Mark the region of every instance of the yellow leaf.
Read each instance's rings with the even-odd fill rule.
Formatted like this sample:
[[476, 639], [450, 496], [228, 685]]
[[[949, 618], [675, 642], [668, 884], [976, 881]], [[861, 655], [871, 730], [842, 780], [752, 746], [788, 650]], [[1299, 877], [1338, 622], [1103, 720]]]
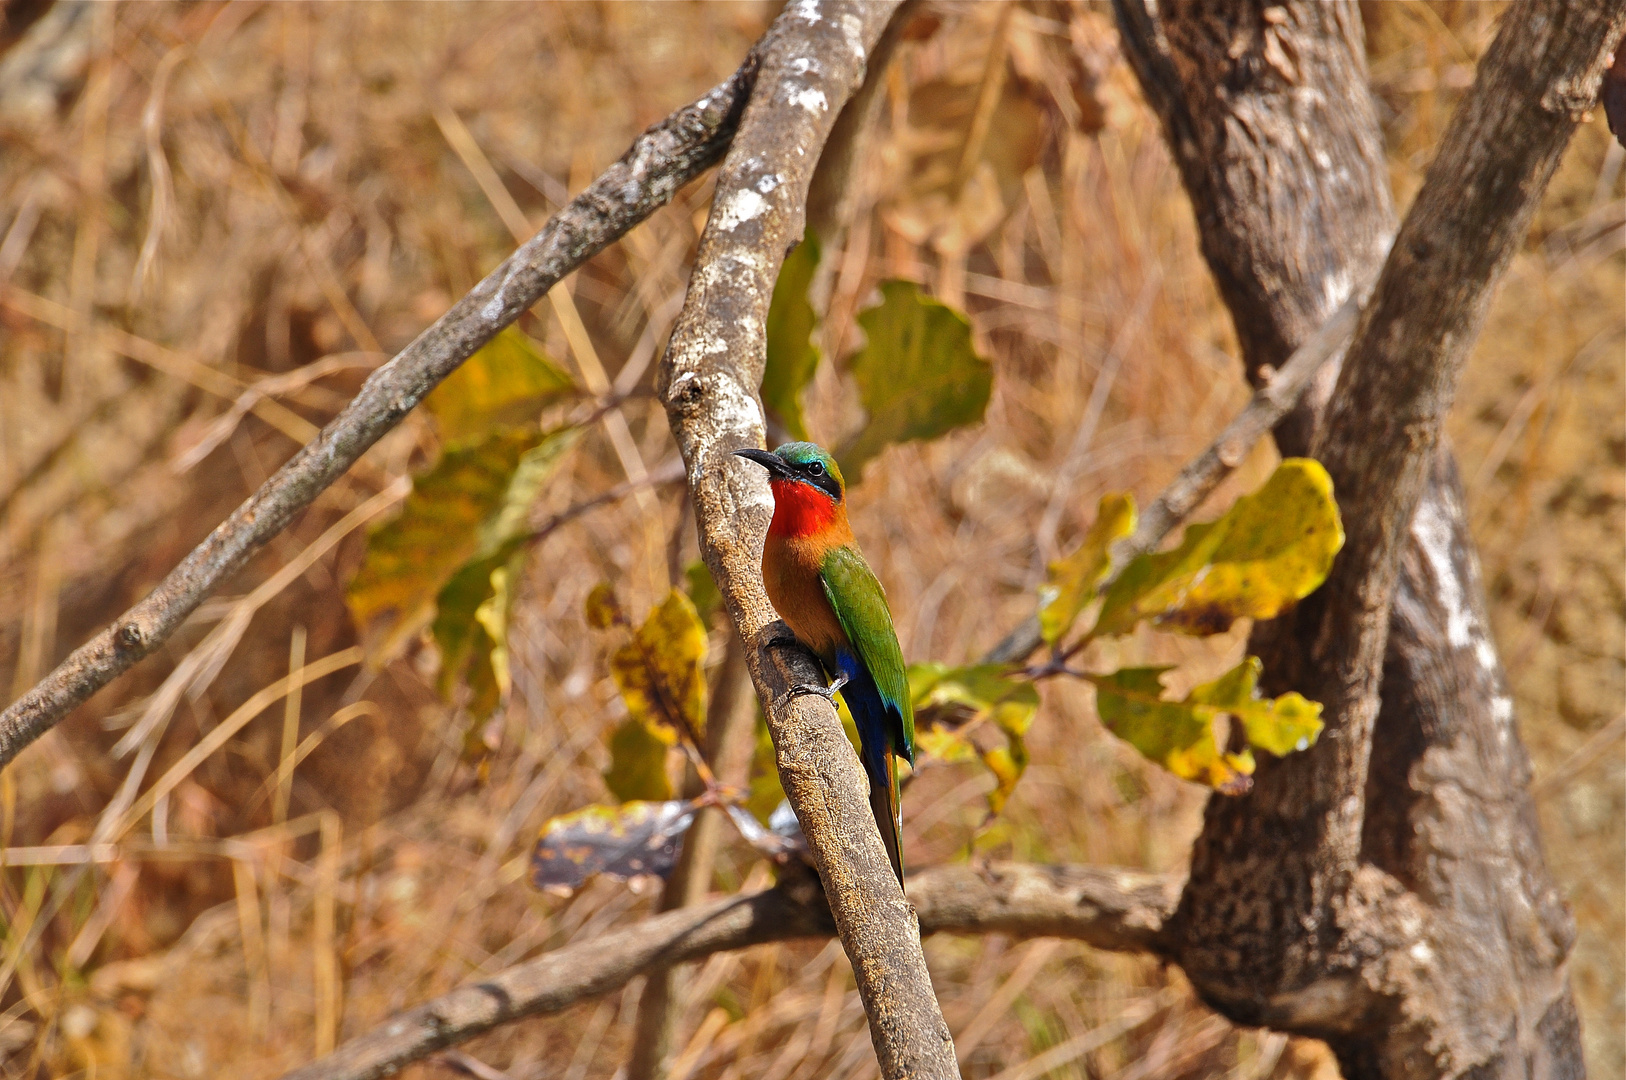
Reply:
[[1108, 590], [1091, 635], [1125, 633], [1144, 618], [1159, 628], [1197, 636], [1224, 632], [1236, 618], [1270, 619], [1317, 588], [1325, 579], [1344, 538], [1328, 475], [1320, 464], [1310, 459], [1285, 459], [1258, 493], [1241, 498], [1219, 521], [1189, 526], [1180, 545], [1171, 551], [1140, 556], [1131, 562]]
[[662, 603], [653, 609], [631, 639], [612, 654], [609, 667], [631, 715], [670, 745], [682, 736], [698, 742], [704, 727], [706, 684], [702, 667], [706, 651], [706, 630], [688, 596], [674, 589]]
[[1110, 548], [1116, 541], [1132, 534], [1136, 526], [1136, 510], [1133, 497], [1126, 493], [1114, 493], [1101, 497], [1096, 518], [1077, 550], [1063, 559], [1050, 564], [1046, 584], [1041, 587], [1038, 616], [1044, 641], [1054, 646], [1066, 635], [1083, 609], [1094, 597], [1095, 591], [1111, 567]]
[[591, 589], [584, 603], [584, 615], [589, 625], [596, 629], [604, 630], [626, 620], [615, 593], [613, 586], [606, 582], [602, 582]]
[[443, 440], [449, 444], [483, 437], [500, 427], [535, 420], [542, 405], [576, 389], [574, 382], [544, 354], [538, 345], [517, 328], [510, 325], [468, 359], [425, 398], [424, 406], [435, 418]]
[[417, 477], [400, 515], [369, 534], [367, 552], [346, 594], [354, 619], [367, 637], [374, 662], [389, 658], [404, 640], [435, 616], [440, 592], [463, 571], [469, 578], [461, 583], [462, 617], [471, 621], [476, 608], [489, 594], [490, 572], [507, 561], [524, 537], [526, 512], [540, 489], [579, 434], [579, 428], [550, 432], [510, 430], [449, 450], [431, 470]]
[[916, 733], [916, 748], [930, 757], [947, 764], [964, 763], [977, 760], [978, 754], [976, 748], [967, 741], [953, 732], [942, 727], [932, 727]]

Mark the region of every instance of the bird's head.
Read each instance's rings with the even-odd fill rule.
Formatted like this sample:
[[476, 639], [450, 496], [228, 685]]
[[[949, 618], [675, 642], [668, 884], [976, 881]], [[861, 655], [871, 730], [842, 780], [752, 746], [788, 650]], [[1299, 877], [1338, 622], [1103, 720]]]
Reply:
[[835, 460], [822, 447], [806, 442], [786, 443], [773, 452], [754, 449], [736, 450], [735, 454], [758, 463], [767, 469], [775, 501], [775, 513], [769, 532], [782, 536], [805, 536], [823, 531], [844, 514], [845, 484]]

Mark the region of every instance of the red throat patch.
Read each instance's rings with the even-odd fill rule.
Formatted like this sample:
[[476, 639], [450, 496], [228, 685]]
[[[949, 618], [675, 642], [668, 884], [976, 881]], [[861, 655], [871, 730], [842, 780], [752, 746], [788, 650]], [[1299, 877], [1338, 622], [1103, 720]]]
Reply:
[[836, 514], [837, 504], [827, 495], [808, 484], [792, 480], [773, 479], [771, 486], [775, 501], [775, 510], [769, 529], [770, 535], [785, 537], [803, 537], [818, 533], [830, 525]]

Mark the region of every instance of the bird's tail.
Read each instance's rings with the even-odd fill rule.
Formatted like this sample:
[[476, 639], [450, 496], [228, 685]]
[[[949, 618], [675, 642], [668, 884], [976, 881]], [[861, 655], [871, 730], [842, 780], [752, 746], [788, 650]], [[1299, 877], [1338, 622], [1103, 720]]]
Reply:
[[904, 881], [900, 834], [901, 826], [900, 790], [896, 757], [883, 744], [879, 753], [880, 776], [872, 769], [866, 769], [870, 774], [870, 804], [894, 871], [901, 887]]
[[887, 731], [896, 722], [896, 711], [887, 704], [867, 670], [850, 653], [838, 657], [840, 670], [849, 677], [841, 692], [855, 723], [861, 743], [860, 757], [869, 781], [872, 811], [898, 881], [902, 886], [904, 875], [901, 848], [900, 790], [897, 760]]

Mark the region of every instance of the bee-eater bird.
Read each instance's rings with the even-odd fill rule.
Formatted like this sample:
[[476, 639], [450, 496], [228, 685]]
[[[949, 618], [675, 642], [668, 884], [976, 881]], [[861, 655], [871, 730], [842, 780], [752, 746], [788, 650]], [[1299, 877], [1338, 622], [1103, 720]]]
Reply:
[[770, 601], [801, 643], [814, 653], [833, 682], [828, 687], [799, 685], [791, 693], [818, 693], [828, 698], [839, 690], [856, 724], [861, 744], [860, 757], [869, 779], [871, 807], [899, 883], [903, 883], [900, 792], [896, 757], [914, 762], [914, 720], [904, 662], [882, 586], [860, 552], [848, 522], [844, 481], [834, 460], [820, 446], [794, 441], [773, 452], [749, 448], [734, 452], [767, 468], [776, 509], [765, 541], [762, 564], [763, 581]]

